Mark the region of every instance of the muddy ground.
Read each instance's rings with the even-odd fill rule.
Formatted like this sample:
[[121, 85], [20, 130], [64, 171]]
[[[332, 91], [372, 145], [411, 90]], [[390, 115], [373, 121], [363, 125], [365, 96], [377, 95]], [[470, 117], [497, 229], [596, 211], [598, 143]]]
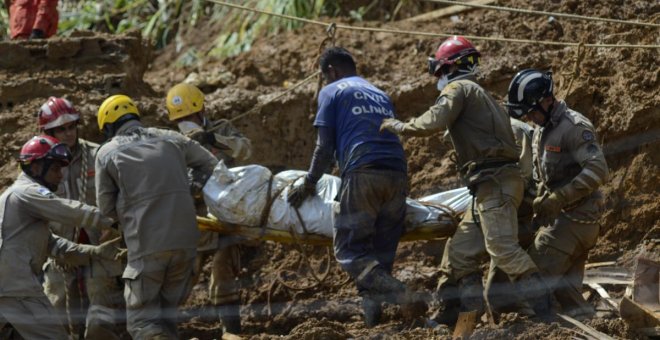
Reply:
[[[13, 158], [20, 147], [36, 130], [35, 113], [49, 95], [66, 96], [85, 114], [82, 137], [101, 142], [94, 114], [102, 100], [113, 93], [125, 93], [137, 99], [147, 125], [171, 126], [164, 118], [164, 93], [172, 85], [194, 73], [205, 93], [212, 118], [232, 118], [256, 106], [312, 73], [324, 32], [322, 27], [307, 26], [294, 31], [258, 39], [250, 52], [226, 60], [209, 62], [182, 69], [176, 61], [189, 48], [208, 50], [214, 28], [202, 26], [203, 35], [193, 32], [183, 38], [184, 48], [177, 51], [173, 45], [154, 52], [136, 34], [118, 37], [82, 32], [71, 38], [27, 43], [0, 42], [0, 181], [0, 188], [9, 185], [19, 170]], [[558, 97], [591, 119], [603, 144], [612, 176], [604, 188], [607, 209], [602, 219], [601, 241], [590, 253], [590, 262], [630, 258], [642, 239], [660, 239], [660, 151], [660, 59], [657, 49], [586, 49], [576, 69], [576, 48], [474, 41], [482, 53], [482, 82], [497, 98], [502, 98], [513, 75], [522, 68], [534, 67], [554, 70]], [[245, 336], [260, 339], [280, 338], [303, 339], [385, 338], [422, 339], [447, 337], [449, 330], [412, 327], [400, 321], [393, 306], [386, 310], [384, 324], [374, 329], [364, 328], [354, 287], [345, 283], [346, 276], [333, 263], [323, 283], [305, 290], [286, 288], [281, 281], [300, 287], [315, 285], [298, 248], [265, 242], [245, 251], [242, 299]], [[421, 114], [437, 97], [434, 79], [425, 73], [426, 59], [441, 40], [385, 33], [369, 33], [338, 30], [336, 43], [353, 51], [359, 65], [359, 73], [390, 94], [400, 117], [405, 119]], [[481, 10], [474, 10], [449, 18], [420, 23], [394, 22], [387, 26], [420, 31], [592, 43], [660, 44], [657, 29], [593, 22], [576, 21]], [[313, 149], [313, 96], [317, 85], [313, 82], [262, 108], [256, 113], [233, 122], [253, 141], [254, 153], [250, 163], [266, 165], [275, 170], [306, 169]], [[412, 197], [460, 186], [450, 155], [451, 147], [438, 136], [406, 139]], [[649, 2], [508, 0], [497, 2], [507, 6], [645, 21], [657, 21], [660, 16], [660, 2]], [[432, 290], [436, 284], [443, 241], [432, 241], [401, 244], [393, 274], [412, 286]], [[473, 338], [485, 339], [518, 338], [522, 339], [551, 338], [568, 339], [575, 335], [566, 324], [540, 324], [512, 315], [500, 327], [481, 323]], [[180, 326], [184, 338], [217, 339], [219, 325], [206, 303], [205, 276], [186, 306], [188, 320]], [[593, 319], [586, 323], [606, 333], [623, 338], [643, 338], [620, 319], [614, 317]], [[306, 249], [314, 268], [321, 273], [329, 263], [326, 249]], [[345, 24], [381, 26], [386, 24], [338, 19]]]

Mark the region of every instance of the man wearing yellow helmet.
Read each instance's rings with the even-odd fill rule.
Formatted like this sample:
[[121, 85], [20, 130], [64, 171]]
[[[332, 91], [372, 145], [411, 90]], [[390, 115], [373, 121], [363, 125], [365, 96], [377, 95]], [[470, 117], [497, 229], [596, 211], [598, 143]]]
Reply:
[[[235, 159], [242, 160], [249, 158], [251, 151], [251, 141], [245, 137], [226, 119], [220, 119], [210, 124], [205, 115], [204, 95], [200, 89], [193, 85], [182, 83], [171, 88], [168, 93], [166, 103], [170, 120], [178, 123], [179, 130], [189, 137], [198, 141], [218, 158], [224, 161], [228, 166], [232, 166]], [[198, 277], [206, 258], [211, 255], [213, 256], [212, 274], [209, 283], [210, 303], [216, 307], [225, 331], [236, 334], [241, 332], [240, 319], [240, 304], [239, 287], [237, 279], [240, 269], [240, 260], [238, 244], [239, 240], [232, 236], [219, 237], [217, 233], [211, 232], [202, 232], [198, 249], [193, 284], [197, 282]], [[198, 214], [203, 216], [207, 215], [207, 210], [200, 195], [195, 195]], [[206, 182], [203, 177], [200, 183]], [[193, 172], [193, 179], [196, 177]]]
[[188, 166], [209, 177], [218, 160], [212, 154], [198, 143], [176, 132], [142, 126], [138, 109], [133, 101], [125, 95], [116, 95], [106, 99], [100, 107], [98, 114], [98, 126], [110, 140], [99, 148], [96, 160], [96, 192], [98, 206], [103, 214], [119, 219], [128, 251], [128, 263], [124, 272], [127, 319], [127, 330], [134, 339], [177, 338], [177, 307], [184, 299], [190, 287], [192, 270], [199, 234], [196, 222], [195, 210], [188, 183]]

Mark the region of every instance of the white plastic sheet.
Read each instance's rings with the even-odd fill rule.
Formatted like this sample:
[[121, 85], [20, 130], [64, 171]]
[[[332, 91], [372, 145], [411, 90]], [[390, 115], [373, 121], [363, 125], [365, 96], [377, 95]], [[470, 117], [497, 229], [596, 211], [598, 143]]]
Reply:
[[[319, 181], [316, 188], [317, 195], [307, 199], [298, 210], [300, 218], [294, 209], [287, 203], [286, 198], [292, 183], [302, 181], [306, 172], [293, 170], [284, 171], [273, 176], [269, 169], [258, 165], [243, 166], [229, 169], [221, 161], [204, 187], [204, 198], [211, 214], [222, 222], [253, 227], [261, 226], [262, 213], [266, 207], [270, 196], [272, 200], [265, 227], [279, 230], [294, 231], [300, 234], [305, 232], [314, 233], [332, 238], [332, 231], [339, 205], [335, 200], [340, 188], [340, 179], [334, 176], [324, 175]], [[424, 197], [418, 201], [407, 199], [408, 204], [405, 224], [408, 231], [415, 228], [441, 226], [452, 222], [451, 217], [444, 208], [438, 206], [448, 207], [457, 212], [464, 212], [470, 197], [466, 187]], [[270, 195], [267, 195], [272, 176]]]

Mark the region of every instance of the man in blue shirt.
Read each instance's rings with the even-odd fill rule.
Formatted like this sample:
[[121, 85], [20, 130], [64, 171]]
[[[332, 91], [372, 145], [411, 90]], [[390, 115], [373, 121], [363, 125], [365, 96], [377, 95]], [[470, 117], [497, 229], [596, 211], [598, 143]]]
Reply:
[[318, 103], [319, 108], [314, 124], [318, 132], [317, 143], [308, 174], [303, 183], [291, 189], [288, 198], [293, 207], [299, 207], [307, 197], [315, 194], [316, 183], [337, 156], [342, 182], [339, 195], [340, 211], [334, 227], [334, 249], [336, 258], [342, 267], [355, 281], [361, 296], [367, 326], [372, 327], [379, 322], [382, 301], [404, 305], [404, 312], [415, 313], [420, 305], [413, 303], [412, 295], [403, 283], [391, 276], [395, 253], [400, 237], [403, 233], [407, 191], [407, 165], [403, 148], [398, 137], [390, 132], [378, 132], [384, 118], [394, 118], [394, 108], [387, 94], [357, 75], [355, 63], [351, 54], [343, 48], [335, 47], [325, 50], [320, 59], [321, 70], [327, 83], [320, 93]]

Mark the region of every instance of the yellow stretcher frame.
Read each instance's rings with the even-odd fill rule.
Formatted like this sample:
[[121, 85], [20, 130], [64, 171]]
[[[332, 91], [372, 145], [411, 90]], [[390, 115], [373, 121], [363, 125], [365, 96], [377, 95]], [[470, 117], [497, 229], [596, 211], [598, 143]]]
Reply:
[[[299, 243], [311, 245], [328, 246], [332, 246], [332, 239], [315, 234], [293, 234], [287, 231], [265, 228], [244, 226], [221, 222], [214, 218], [198, 217], [197, 218], [198, 228], [203, 231], [211, 231], [220, 233], [226, 235], [234, 235], [243, 236], [249, 239], [255, 239], [272, 241], [280, 243], [291, 244]], [[447, 228], [442, 228], [420, 227], [406, 233], [402, 236], [401, 241], [412, 241], [442, 239], [452, 236], [455, 231], [458, 223], [454, 220], [454, 222], [447, 223]]]

